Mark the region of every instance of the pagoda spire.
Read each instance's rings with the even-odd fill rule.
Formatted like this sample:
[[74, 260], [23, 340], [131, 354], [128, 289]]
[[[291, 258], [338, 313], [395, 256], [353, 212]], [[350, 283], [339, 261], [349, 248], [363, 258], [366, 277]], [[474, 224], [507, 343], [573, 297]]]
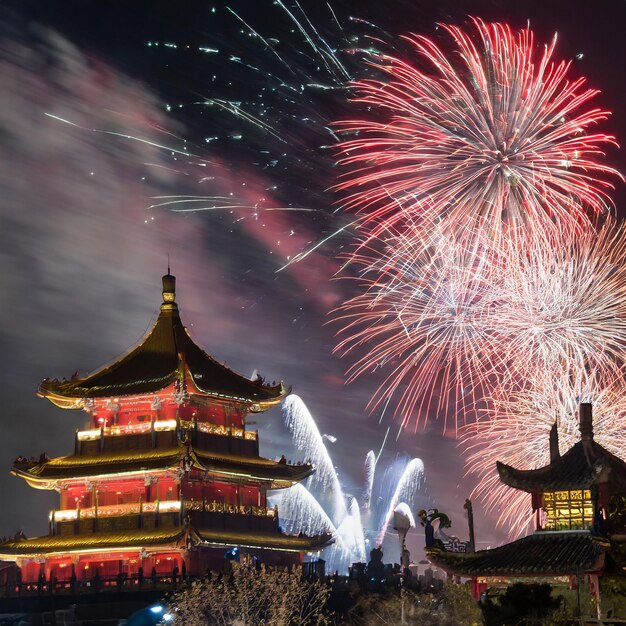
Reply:
[[161, 311], [170, 310], [177, 310], [177, 305], [175, 301], [175, 297], [176, 277], [170, 274], [169, 259], [168, 260], [168, 273], [162, 277], [162, 292], [163, 302], [161, 306]]
[[560, 458], [559, 444], [558, 431], [558, 426], [556, 420], [550, 430], [549, 440], [550, 462], [552, 463]]

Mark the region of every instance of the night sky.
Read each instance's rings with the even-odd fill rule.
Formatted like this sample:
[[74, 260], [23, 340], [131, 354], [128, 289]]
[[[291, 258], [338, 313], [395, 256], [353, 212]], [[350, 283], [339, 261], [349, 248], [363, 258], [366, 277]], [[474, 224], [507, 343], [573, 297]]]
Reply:
[[[183, 319], [197, 342], [216, 358], [247, 376], [257, 369], [269, 381], [283, 379], [305, 401], [322, 431], [338, 439], [328, 447], [348, 494], [359, 490], [366, 451], [379, 449], [388, 426], [392, 426], [381, 461], [389, 464], [402, 455], [423, 458], [426, 470], [425, 499], [451, 515], [453, 532], [467, 536], [461, 505], [473, 486], [451, 433], [442, 433], [442, 420], [432, 419], [425, 430], [400, 434], [391, 412], [382, 418], [365, 410], [373, 389], [381, 382], [380, 371], [345, 387], [344, 372], [350, 364], [332, 355], [335, 330], [328, 313], [350, 294], [349, 281], [335, 281], [342, 251], [354, 241], [349, 228], [300, 261], [279, 272], [288, 260], [350, 222], [330, 188], [337, 179], [331, 122], [355, 114], [344, 81], [370, 72], [356, 48], [372, 45], [403, 50], [397, 36], [410, 31], [437, 37], [436, 21], [462, 23], [471, 15], [523, 27], [529, 21], [541, 43], [558, 31], [557, 58], [575, 59], [574, 75], [584, 74], [602, 93], [596, 102], [614, 113], [602, 129], [622, 139], [626, 136], [624, 100], [626, 2], [619, 0], [578, 1], [339, 1], [278, 4], [269, 0], [242, 2], [15, 1], [2, 3], [0, 33], [0, 282], [1, 404], [0, 473], [0, 534], [14, 534], [20, 527], [29, 536], [47, 532], [47, 511], [57, 505], [57, 494], [35, 491], [8, 472], [17, 455], [62, 455], [72, 451], [74, 430], [84, 424], [85, 414], [60, 410], [34, 395], [40, 379], [93, 370], [130, 348], [153, 323], [160, 303], [160, 280], [170, 258]], [[263, 455], [296, 457], [277, 409], [253, 418], [260, 433]], [[475, 504], [479, 546], [502, 540], [506, 533]], [[286, 12], [290, 10], [318, 46], [327, 44], [341, 64], [325, 63]], [[166, 205], [169, 196], [210, 197], [214, 200]], [[610, 152], [607, 161], [625, 173], [624, 151]], [[621, 185], [614, 194], [618, 211], [626, 205], [626, 189]], [[227, 208], [195, 212], [179, 210], [216, 206]]]

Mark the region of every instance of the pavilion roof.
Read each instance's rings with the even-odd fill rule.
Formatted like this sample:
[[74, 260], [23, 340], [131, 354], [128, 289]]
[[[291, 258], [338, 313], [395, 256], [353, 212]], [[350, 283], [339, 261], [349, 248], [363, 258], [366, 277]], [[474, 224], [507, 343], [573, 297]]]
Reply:
[[540, 492], [574, 489], [585, 489], [600, 482], [605, 482], [609, 477], [613, 481], [622, 482], [626, 487], [626, 463], [608, 451], [596, 442], [592, 440], [587, 442], [579, 441], [562, 456], [557, 457], [550, 464], [537, 469], [525, 470], [518, 469], [497, 461], [497, 468], [501, 481], [508, 486], [529, 492]]
[[210, 356], [193, 341], [182, 322], [175, 302], [174, 277], [169, 275], [163, 277], [163, 291], [164, 301], [155, 324], [139, 344], [114, 362], [84, 377], [77, 377], [62, 381], [46, 379], [39, 386], [38, 393], [63, 408], [81, 408], [85, 400], [91, 398], [101, 398], [154, 393], [167, 387], [177, 380], [188, 380], [193, 388], [189, 392], [212, 396], [227, 401], [248, 403], [252, 411], [262, 411], [280, 402], [288, 392], [282, 383], [275, 385], [266, 385], [261, 378], [251, 380], [233, 371]]
[[[161, 546], [175, 547], [180, 544], [187, 531], [185, 526], [134, 530], [109, 533], [98, 533], [63, 535], [51, 535], [39, 537], [15, 539], [0, 543], [0, 558], [12, 559], [18, 557], [116, 549], [139, 549], [144, 547]], [[334, 541], [329, 533], [313, 536], [295, 536], [278, 533], [268, 533], [249, 531], [234, 531], [219, 529], [198, 529], [190, 528], [193, 543], [205, 545], [250, 547], [286, 551], [304, 551], [321, 549]]]
[[554, 532], [540, 531], [516, 541], [494, 548], [471, 553], [452, 552], [436, 548], [427, 549], [428, 558], [435, 565], [454, 575], [473, 577], [523, 576], [550, 576], [569, 575], [591, 571], [596, 571], [602, 568], [604, 554], [609, 545], [594, 537], [587, 531], [572, 531]]
[[179, 527], [133, 530], [111, 533], [98, 533], [71, 535], [56, 535], [9, 540], [0, 544], [0, 558], [27, 555], [74, 552], [88, 550], [117, 549], [126, 548], [131, 549], [158, 545], [175, 544], [180, 541], [185, 532], [185, 527]]
[[14, 463], [12, 471], [17, 475], [26, 479], [31, 485], [43, 488], [53, 488], [54, 482], [89, 477], [104, 477], [125, 473], [137, 473], [180, 468], [186, 464], [193, 468], [215, 474], [231, 475], [270, 482], [272, 488], [281, 488], [290, 486], [304, 479], [315, 470], [310, 464], [293, 465], [263, 458], [223, 453], [213, 453], [184, 445], [161, 449], [160, 448], [93, 455], [72, 455], [40, 461], [27, 461]]

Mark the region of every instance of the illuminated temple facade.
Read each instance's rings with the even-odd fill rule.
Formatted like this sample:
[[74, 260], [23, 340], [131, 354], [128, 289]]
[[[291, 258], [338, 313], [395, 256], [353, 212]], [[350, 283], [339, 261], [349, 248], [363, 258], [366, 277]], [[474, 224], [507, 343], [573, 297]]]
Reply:
[[598, 444], [594, 439], [592, 419], [592, 405], [583, 403], [579, 411], [580, 440], [564, 454], [560, 456], [556, 424], [552, 429], [549, 442], [551, 462], [546, 466], [531, 470], [522, 470], [497, 462], [499, 478], [505, 485], [530, 493], [537, 528], [533, 534], [496, 548], [470, 553], [452, 553], [437, 546], [426, 550], [431, 561], [452, 575], [472, 578], [476, 597], [489, 587], [506, 586], [514, 582], [546, 582], [575, 588], [583, 578], [587, 579], [591, 593], [598, 599], [602, 580], [617, 579], [624, 585], [626, 566], [626, 463]]
[[317, 550], [329, 543], [329, 536], [308, 537], [284, 535], [279, 528], [278, 510], [267, 506], [267, 490], [290, 487], [310, 475], [314, 467], [305, 464], [293, 465], [260, 457], [257, 432], [246, 429], [246, 415], [261, 412], [280, 403], [288, 391], [282, 384], [268, 385], [260, 378], [248, 380], [220, 364], [196, 345], [181, 322], [175, 298], [175, 278], [168, 273], [163, 279], [163, 302], [154, 326], [139, 345], [118, 360], [84, 378], [76, 376], [67, 381], [44, 379], [37, 392], [60, 408], [86, 411], [90, 424], [75, 435], [73, 454], [58, 458], [16, 459], [12, 472], [37, 489], [58, 491], [60, 507], [49, 514], [49, 535], [33, 538], [19, 537], [0, 545], [0, 559], [17, 562], [23, 583], [49, 581], [83, 581], [116, 577], [203, 575], [223, 568], [225, 554], [235, 548], [268, 564], [300, 562], [306, 551]]

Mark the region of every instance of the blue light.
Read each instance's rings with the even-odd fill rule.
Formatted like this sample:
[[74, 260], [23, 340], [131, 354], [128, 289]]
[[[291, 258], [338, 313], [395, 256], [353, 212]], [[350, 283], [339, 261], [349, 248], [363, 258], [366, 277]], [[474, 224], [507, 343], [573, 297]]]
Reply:
[[150, 611], [155, 614], [162, 613], [164, 609], [163, 606], [159, 605], [154, 606], [150, 607]]

